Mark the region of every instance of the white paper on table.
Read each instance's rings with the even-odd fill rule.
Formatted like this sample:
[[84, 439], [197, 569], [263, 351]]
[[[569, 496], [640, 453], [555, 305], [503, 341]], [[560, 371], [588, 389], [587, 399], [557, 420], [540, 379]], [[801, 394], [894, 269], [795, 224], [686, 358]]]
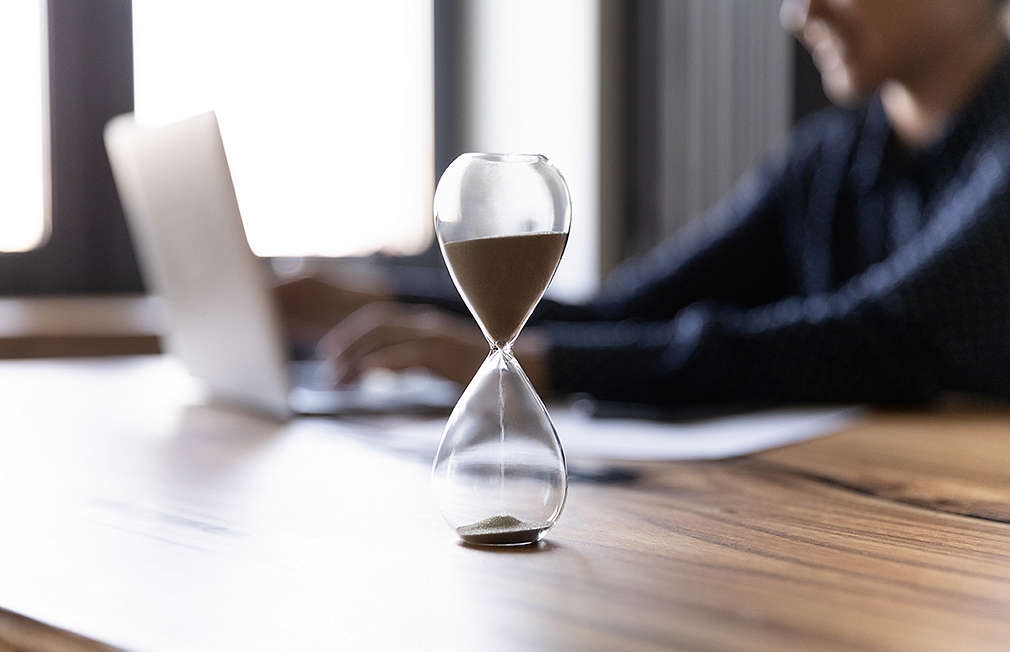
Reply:
[[[857, 406], [781, 408], [687, 422], [663, 422], [621, 418], [593, 418], [565, 408], [551, 415], [568, 459], [661, 461], [719, 459], [749, 454], [837, 432], [857, 419], [864, 409]], [[441, 418], [420, 420], [382, 420], [370, 436], [399, 451], [434, 455], [446, 420]]]
[[571, 412], [561, 414], [555, 423], [567, 455], [573, 458], [598, 458], [628, 460], [669, 460], [720, 459], [753, 453], [836, 432], [855, 420], [862, 411], [859, 407], [836, 407], [826, 408], [782, 408], [682, 423], [677, 423], [611, 418], [591, 418]]

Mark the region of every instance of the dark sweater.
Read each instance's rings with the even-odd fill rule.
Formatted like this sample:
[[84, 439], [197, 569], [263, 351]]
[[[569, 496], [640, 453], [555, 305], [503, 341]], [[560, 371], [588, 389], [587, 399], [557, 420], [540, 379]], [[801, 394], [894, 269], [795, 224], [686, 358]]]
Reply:
[[[544, 300], [531, 319], [550, 339], [548, 363], [552, 388], [560, 393], [585, 392], [602, 399], [674, 406], [727, 401], [806, 401], [921, 402], [947, 390], [1010, 398], [1010, 58], [1008, 54], [938, 142], [923, 150], [907, 151], [895, 139], [878, 98], [859, 110], [827, 110], [797, 127], [787, 157], [750, 175], [700, 223], [615, 271], [597, 297], [582, 306]], [[416, 289], [403, 291], [406, 298], [425, 300]]]

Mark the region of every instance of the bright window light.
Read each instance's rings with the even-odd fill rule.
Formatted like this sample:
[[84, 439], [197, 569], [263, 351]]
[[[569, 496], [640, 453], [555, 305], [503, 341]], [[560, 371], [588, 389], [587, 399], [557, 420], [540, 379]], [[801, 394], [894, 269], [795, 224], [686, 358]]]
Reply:
[[572, 197], [572, 227], [565, 253], [548, 293], [565, 300], [581, 300], [597, 288], [599, 276], [600, 190], [601, 179], [600, 140], [600, 4], [583, 0], [503, 0], [470, 4], [469, 42], [465, 53], [470, 76], [463, 94], [467, 118], [463, 135], [466, 148], [472, 151], [540, 153], [549, 157], [566, 178]]
[[213, 109], [217, 114], [250, 246], [259, 256], [358, 255], [374, 252], [415, 253], [430, 243], [433, 182], [432, 0], [289, 0], [283, 3], [236, 0], [133, 0], [136, 114], [139, 121], [155, 125]]
[[4, 89], [4, 99], [0, 106], [0, 233], [0, 251], [9, 252], [29, 250], [41, 244], [48, 232], [49, 216], [47, 147], [48, 135], [44, 128], [48, 118], [44, 90], [47, 78], [43, 53], [44, 5], [43, 1], [19, 0], [0, 3], [0, 76]]

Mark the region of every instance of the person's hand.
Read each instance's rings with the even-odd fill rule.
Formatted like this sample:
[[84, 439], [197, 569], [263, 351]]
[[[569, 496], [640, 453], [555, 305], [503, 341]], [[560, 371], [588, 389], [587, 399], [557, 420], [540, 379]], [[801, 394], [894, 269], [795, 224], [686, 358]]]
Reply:
[[274, 288], [283, 321], [290, 335], [297, 340], [315, 342], [332, 327], [363, 306], [388, 299], [389, 293], [380, 287], [356, 288], [342, 286], [310, 276], [279, 282]]
[[[370, 369], [404, 370], [411, 368], [422, 368], [463, 385], [467, 384], [488, 354], [489, 345], [474, 322], [430, 307], [381, 302], [362, 307], [341, 322], [322, 338], [318, 348], [320, 355], [331, 362], [337, 384], [353, 382]], [[532, 332], [522, 334], [515, 350], [521, 364], [538, 392], [546, 388], [545, 346], [541, 337]]]

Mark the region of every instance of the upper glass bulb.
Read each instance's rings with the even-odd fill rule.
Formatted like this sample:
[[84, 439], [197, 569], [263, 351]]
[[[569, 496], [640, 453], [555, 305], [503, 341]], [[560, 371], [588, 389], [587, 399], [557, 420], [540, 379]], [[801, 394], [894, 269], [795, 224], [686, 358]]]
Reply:
[[515, 339], [549, 284], [563, 253], [570, 227], [570, 197], [566, 183], [556, 168], [542, 155], [504, 154], [462, 154], [446, 169], [439, 182], [434, 201], [435, 230], [450, 273], [462, 297], [490, 343], [504, 349]]

